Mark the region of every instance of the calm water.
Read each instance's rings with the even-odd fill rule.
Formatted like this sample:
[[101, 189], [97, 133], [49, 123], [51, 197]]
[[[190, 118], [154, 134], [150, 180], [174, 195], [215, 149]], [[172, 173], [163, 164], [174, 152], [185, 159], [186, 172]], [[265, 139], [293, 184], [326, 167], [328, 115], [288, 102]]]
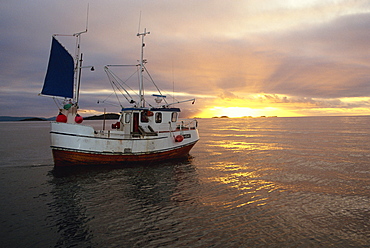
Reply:
[[239, 247], [370, 247], [370, 117], [307, 117], [303, 118], [208, 119], [199, 119], [201, 141], [193, 148], [190, 159], [153, 165], [127, 168], [115, 168], [97, 167], [62, 173], [53, 172], [51, 153], [49, 147], [49, 123], [43, 122], [0, 123], [1, 138], [0, 147], [0, 241], [3, 247]]

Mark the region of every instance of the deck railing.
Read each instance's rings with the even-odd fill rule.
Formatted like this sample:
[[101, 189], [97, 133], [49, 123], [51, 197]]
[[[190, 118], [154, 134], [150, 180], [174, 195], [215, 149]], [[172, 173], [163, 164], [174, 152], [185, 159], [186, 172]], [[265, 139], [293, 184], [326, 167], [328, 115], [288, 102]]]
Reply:
[[190, 119], [192, 120], [188, 119], [190, 120], [183, 120], [179, 122], [176, 123], [176, 129], [181, 130], [197, 129], [198, 123], [199, 122], [195, 119]]

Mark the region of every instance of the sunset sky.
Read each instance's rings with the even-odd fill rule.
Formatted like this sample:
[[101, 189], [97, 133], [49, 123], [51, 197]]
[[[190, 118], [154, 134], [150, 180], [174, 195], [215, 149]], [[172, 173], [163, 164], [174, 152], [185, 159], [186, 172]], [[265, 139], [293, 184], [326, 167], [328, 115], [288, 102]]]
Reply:
[[[196, 104], [186, 103], [177, 106], [182, 108], [184, 117], [209, 117], [226, 115], [230, 117], [253, 116], [293, 116], [370, 115], [370, 0], [260, 0], [226, 1], [206, 0], [138, 1], [118, 0], [96, 1], [48, 0], [18, 1], [6, 0], [1, 2], [0, 15], [0, 115], [49, 117], [57, 114], [58, 110], [52, 99], [38, 96], [42, 87], [48, 61], [52, 34], [71, 34], [85, 30], [87, 7], [89, 3], [88, 33], [82, 36], [82, 51], [84, 55], [84, 65], [95, 65], [95, 72], [84, 71], [81, 89], [80, 113], [84, 116], [102, 113], [104, 108], [109, 112], [118, 112], [120, 108], [107, 104], [97, 104], [98, 99], [114, 102], [111, 87], [103, 69], [103, 65], [112, 64], [135, 63], [139, 59], [140, 39], [136, 36], [141, 12], [140, 29], [152, 32], [146, 38], [145, 57], [148, 61], [147, 67], [159, 87], [172, 99], [173, 90], [178, 101], [196, 97]], [[69, 51], [74, 52], [73, 42], [62, 36], [61, 41]]]

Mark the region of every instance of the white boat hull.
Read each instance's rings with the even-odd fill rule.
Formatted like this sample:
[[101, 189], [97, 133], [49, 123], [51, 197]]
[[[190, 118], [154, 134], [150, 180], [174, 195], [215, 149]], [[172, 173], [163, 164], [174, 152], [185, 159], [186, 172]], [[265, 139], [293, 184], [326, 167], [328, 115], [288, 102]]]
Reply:
[[[125, 134], [121, 131], [112, 130], [110, 131], [94, 131], [93, 127], [78, 124], [66, 123], [52, 122], [51, 127], [51, 147], [53, 151], [54, 162], [55, 166], [88, 165], [121, 165], [130, 162], [135, 162], [154, 161], [178, 158], [186, 156], [199, 138], [197, 129], [186, 129], [163, 132], [158, 132], [157, 136], [148, 136], [142, 135], [135, 137]], [[176, 142], [175, 137], [180, 134], [184, 139], [180, 142]]]

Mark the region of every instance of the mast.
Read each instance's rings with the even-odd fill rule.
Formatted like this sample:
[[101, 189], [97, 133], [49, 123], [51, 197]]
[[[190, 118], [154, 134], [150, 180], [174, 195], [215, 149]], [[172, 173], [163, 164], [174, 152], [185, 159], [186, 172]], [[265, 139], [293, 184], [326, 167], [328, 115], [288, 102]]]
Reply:
[[139, 63], [140, 68], [139, 75], [139, 89], [140, 103], [140, 107], [145, 107], [144, 93], [143, 82], [143, 78], [144, 64], [146, 61], [143, 57], [145, 43], [144, 42], [144, 37], [148, 34], [150, 34], [150, 32], [147, 32], [145, 28], [143, 33], [137, 33], [137, 36], [142, 38], [141, 51], [141, 55]]
[[74, 102], [77, 104], [78, 104], [79, 98], [80, 89], [81, 77], [82, 59], [82, 53], [80, 53], [80, 46], [81, 38], [81, 34], [86, 33], [87, 33], [87, 27], [86, 30], [78, 33], [73, 34], [77, 39], [76, 59], [76, 64], [75, 71], [76, 75], [75, 88]]
[[[88, 29], [88, 20], [89, 6], [88, 4], [87, 13], [86, 28], [84, 31], [75, 33], [73, 35], [69, 34], [54, 34], [52, 37], [52, 44], [48, 66], [43, 88], [40, 95], [47, 95], [55, 97], [62, 97], [71, 99], [77, 106], [79, 99], [81, 76], [81, 69], [86, 67], [82, 67], [82, 53], [80, 52], [81, 34], [87, 33]], [[73, 57], [61, 43], [55, 38], [57, 36], [71, 36], [76, 37], [75, 57]], [[95, 67], [91, 66], [86, 66], [93, 71]]]

